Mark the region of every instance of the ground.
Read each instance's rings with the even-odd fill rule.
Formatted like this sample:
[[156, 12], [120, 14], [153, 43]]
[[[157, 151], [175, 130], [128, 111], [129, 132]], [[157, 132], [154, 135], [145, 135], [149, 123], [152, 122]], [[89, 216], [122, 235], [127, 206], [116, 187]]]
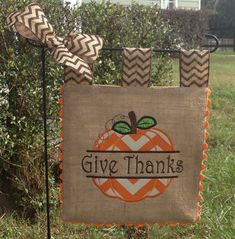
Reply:
[[[185, 227], [178, 226], [173, 228], [171, 227], [146, 226], [145, 230], [138, 230], [112, 227], [108, 229], [92, 227], [88, 228], [80, 225], [67, 225], [62, 223], [59, 217], [59, 212], [53, 210], [52, 217], [52, 238], [65, 239], [73, 238], [74, 239], [106, 239], [111, 238], [116, 239], [135, 238], [156, 239], [154, 238], [165, 239], [233, 239], [235, 227], [234, 214], [234, 198], [235, 190], [234, 186], [235, 178], [235, 83], [235, 54], [230, 52], [220, 53], [221, 52], [212, 54], [211, 61], [211, 68], [210, 87], [212, 91], [212, 114], [210, 118], [208, 159], [206, 163], [207, 167], [205, 174], [206, 177], [204, 183], [203, 198], [202, 219], [199, 223]], [[10, 212], [1, 212], [0, 217], [0, 239], [37, 239], [46, 238], [45, 213], [39, 213], [37, 222], [33, 225], [28, 221], [21, 218], [14, 213]], [[176, 62], [174, 64], [174, 72], [175, 84], [178, 85], [178, 66]]]

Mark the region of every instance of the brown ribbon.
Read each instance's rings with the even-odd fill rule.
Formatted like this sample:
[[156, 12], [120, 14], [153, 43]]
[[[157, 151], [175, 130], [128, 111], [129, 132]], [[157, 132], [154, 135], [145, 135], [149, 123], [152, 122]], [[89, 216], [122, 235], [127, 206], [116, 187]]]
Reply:
[[183, 87], [189, 87], [193, 86], [200, 87], [208, 87], [209, 76], [210, 54], [208, 50], [202, 50], [204, 51], [196, 50], [187, 50], [181, 49], [180, 58], [180, 86]]
[[122, 75], [122, 86], [141, 87], [148, 87], [150, 82], [151, 76], [152, 51], [152, 49], [148, 48], [124, 48], [123, 54]]
[[98, 36], [83, 34], [70, 33], [66, 38], [57, 37], [52, 26], [48, 21], [43, 11], [39, 5], [33, 3], [26, 6], [23, 10], [14, 12], [7, 16], [7, 24], [9, 29], [14, 32], [18, 33], [24, 37], [38, 42], [48, 47], [51, 55], [57, 62], [73, 68], [76, 70], [88, 80], [92, 80], [93, 76], [91, 67], [89, 66], [98, 56], [98, 51], [102, 48], [103, 44], [103, 40]]

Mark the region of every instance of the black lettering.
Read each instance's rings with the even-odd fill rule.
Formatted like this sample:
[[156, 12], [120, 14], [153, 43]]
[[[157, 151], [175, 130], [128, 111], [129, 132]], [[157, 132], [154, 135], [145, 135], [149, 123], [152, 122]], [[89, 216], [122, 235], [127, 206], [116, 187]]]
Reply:
[[95, 173], [99, 172], [98, 171], [98, 158], [99, 157], [95, 156]]
[[103, 175], [105, 173], [108, 165], [108, 161], [106, 158], [105, 160], [101, 160], [100, 163], [101, 168]]
[[134, 173], [139, 174], [144, 174], [144, 163], [140, 160], [139, 159], [138, 155], [135, 157], [136, 161], [136, 172]]
[[[161, 161], [156, 161], [157, 166], [157, 170], [156, 173], [158, 174], [160, 172], [160, 168], [161, 168], [161, 173], [165, 173], [165, 165], [164, 161], [160, 160]], [[161, 165], [163, 167], [160, 167]]]
[[92, 171], [92, 162], [86, 161], [86, 159], [91, 159], [93, 155], [91, 154], [89, 155], [87, 155], [83, 157], [82, 162], [82, 167], [83, 171], [85, 171], [87, 173], [91, 173]]
[[112, 160], [109, 165], [109, 172], [110, 170], [109, 174], [111, 177], [113, 173], [114, 174], [118, 172], [118, 169], [115, 170], [116, 164], [117, 166], [117, 161], [113, 160]]
[[183, 172], [183, 161], [182, 160], [178, 160], [177, 163], [176, 172], [179, 173]]
[[167, 173], [170, 173], [170, 169], [171, 169], [171, 173], [175, 173], [174, 167], [173, 167], [175, 160], [173, 159], [171, 159], [170, 154], [167, 159], [168, 159], [168, 166]]
[[132, 156], [126, 156], [125, 155], [124, 160], [127, 160], [127, 166], [128, 172], [126, 173], [130, 174], [131, 164], [131, 159], [135, 158], [134, 157], [134, 155]]
[[153, 164], [152, 162], [148, 160], [147, 162], [146, 160], [146, 172], [148, 173], [152, 173], [153, 175], [154, 171]]

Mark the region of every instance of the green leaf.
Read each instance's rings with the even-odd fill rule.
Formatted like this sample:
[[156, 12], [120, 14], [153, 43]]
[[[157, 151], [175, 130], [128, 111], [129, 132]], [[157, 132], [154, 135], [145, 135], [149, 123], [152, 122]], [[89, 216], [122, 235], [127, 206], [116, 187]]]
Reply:
[[142, 119], [141, 117], [137, 123], [137, 128], [142, 129], [148, 129], [154, 127], [157, 123], [157, 121], [155, 120], [156, 119], [150, 116], [143, 116]]
[[131, 127], [127, 122], [123, 121], [119, 121], [117, 122], [113, 125], [112, 130], [113, 130], [118, 133], [123, 134], [130, 134], [131, 132]]

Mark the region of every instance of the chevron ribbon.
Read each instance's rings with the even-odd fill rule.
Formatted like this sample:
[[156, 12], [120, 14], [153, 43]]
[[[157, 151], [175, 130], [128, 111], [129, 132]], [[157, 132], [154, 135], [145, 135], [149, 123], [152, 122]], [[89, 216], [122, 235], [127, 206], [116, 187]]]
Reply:
[[23, 10], [14, 12], [8, 15], [6, 20], [9, 29], [14, 32], [18, 33], [24, 37], [35, 41], [48, 47], [50, 53], [55, 60], [59, 63], [63, 64], [71, 70], [75, 71], [78, 76], [89, 83], [91, 83], [93, 77], [92, 70], [90, 65], [98, 56], [98, 51], [102, 48], [103, 44], [103, 40], [98, 36], [82, 34], [70, 33], [66, 38], [57, 37], [52, 26], [48, 21], [43, 11], [39, 5], [33, 3], [26, 6]]
[[122, 79], [122, 85], [125, 86], [143, 86], [148, 87], [151, 76], [151, 67], [152, 55], [152, 51], [151, 49], [139, 48], [125, 48], [123, 52]]
[[185, 50], [181, 50], [180, 59], [180, 86], [183, 87], [189, 87], [193, 85], [199, 87], [206, 87], [208, 86], [209, 76], [209, 51], [205, 50], [201, 51], [197, 50], [191, 50], [187, 51]]
[[[97, 57], [98, 53], [98, 52], [101, 48], [103, 44], [103, 42], [101, 38], [93, 35], [82, 34], [78, 34], [70, 33], [68, 37], [66, 37], [66, 42], [69, 49], [73, 54], [78, 55], [85, 61], [89, 64], [90, 69], [92, 69], [92, 64]], [[65, 69], [64, 73], [65, 77], [65, 83], [72, 82], [79, 84], [92, 84], [92, 80], [90, 80], [83, 75], [77, 70], [69, 66], [66, 66]]]

